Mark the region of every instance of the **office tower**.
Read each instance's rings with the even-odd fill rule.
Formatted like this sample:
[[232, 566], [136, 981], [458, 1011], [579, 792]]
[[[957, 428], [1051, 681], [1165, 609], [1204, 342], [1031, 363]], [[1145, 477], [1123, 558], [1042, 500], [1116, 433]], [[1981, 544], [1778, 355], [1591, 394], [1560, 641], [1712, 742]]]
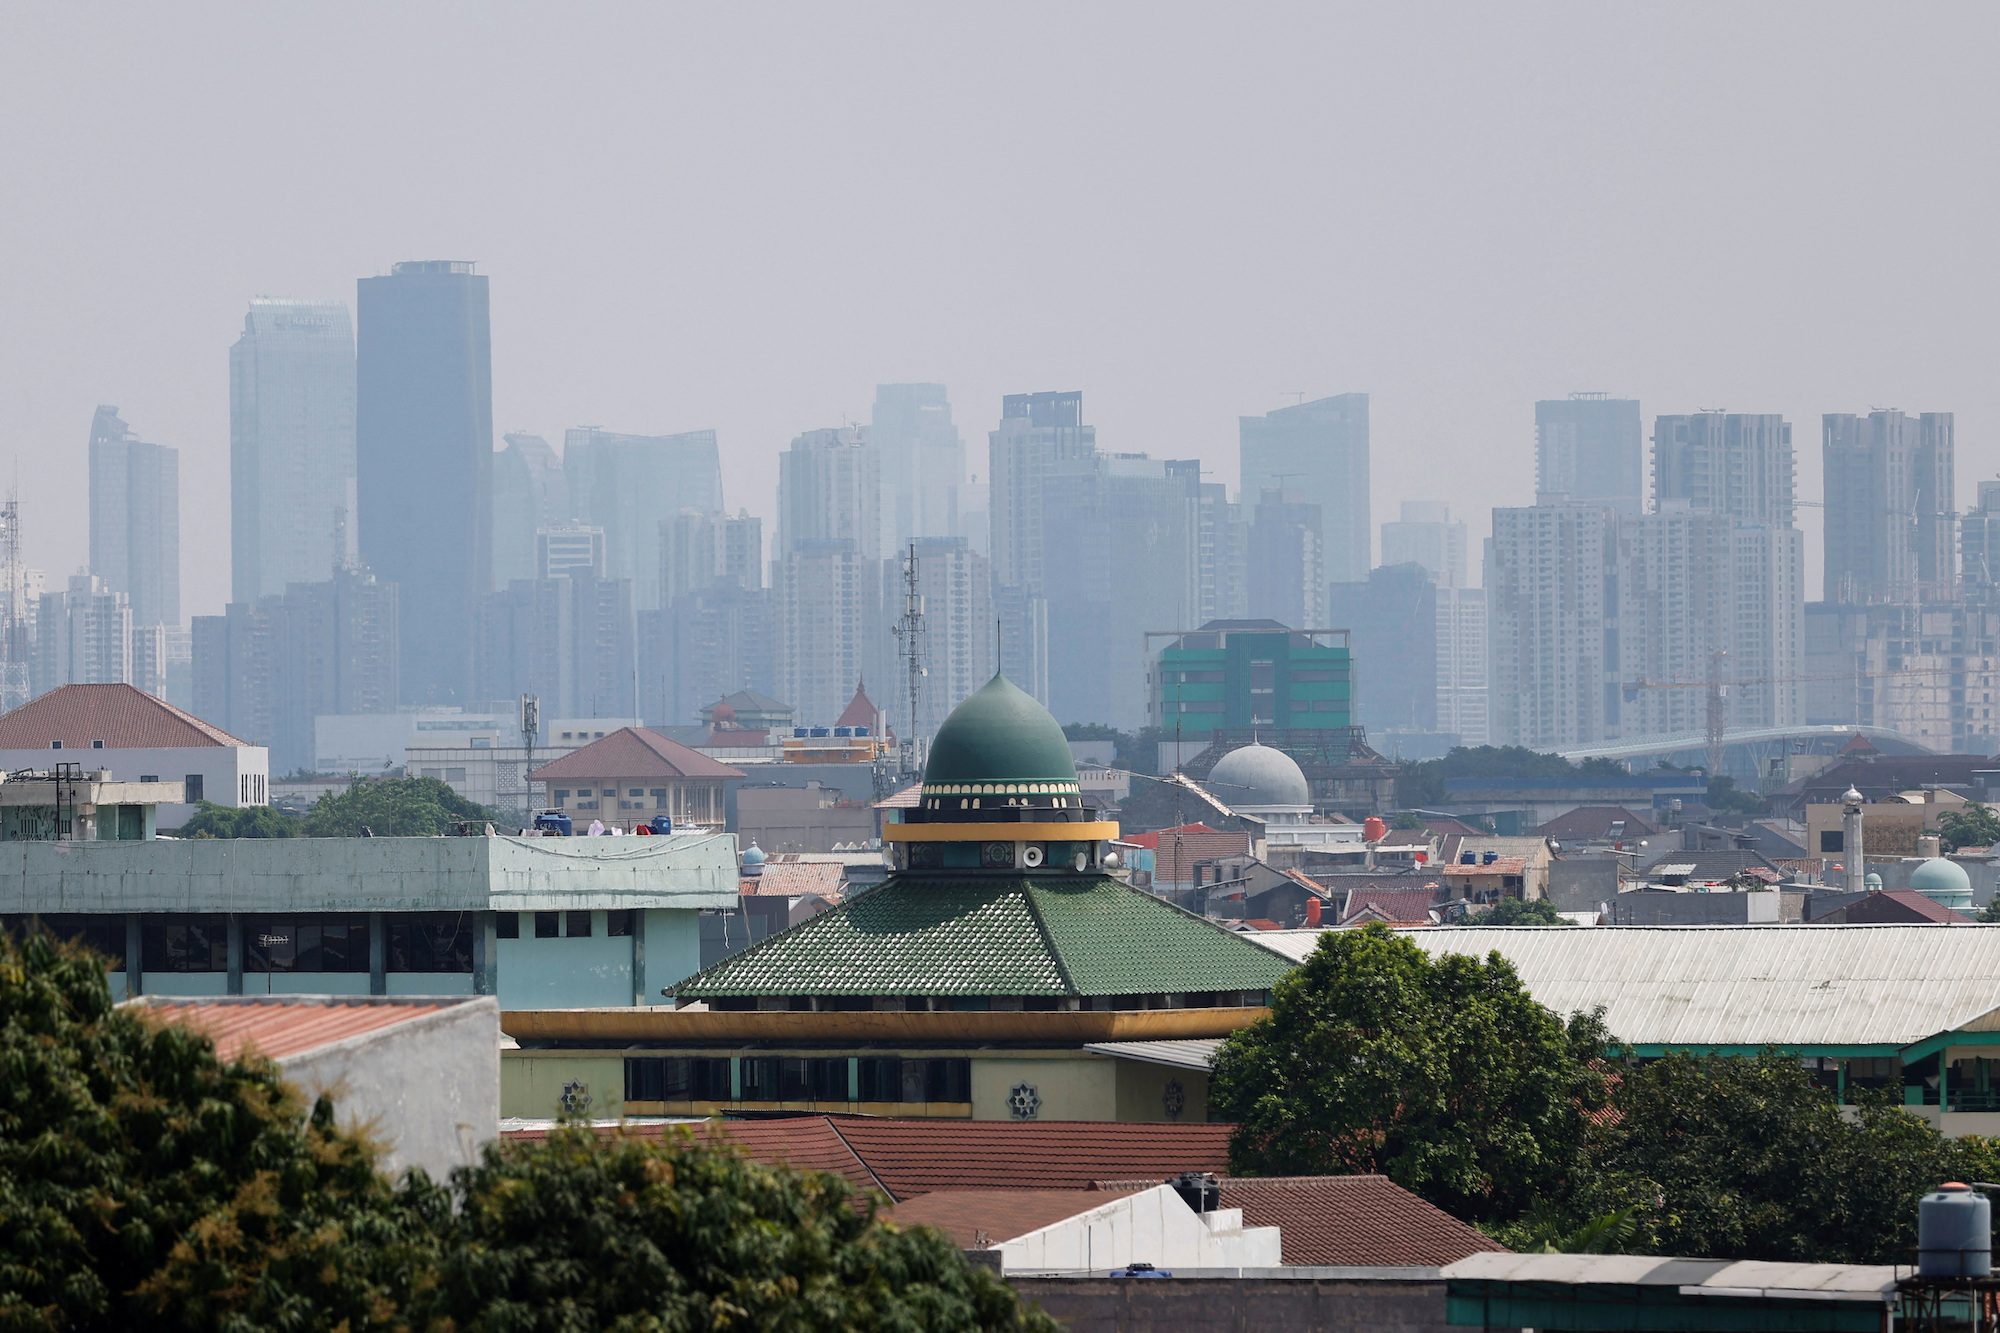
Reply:
[[249, 601], [283, 591], [288, 584], [325, 580], [336, 566], [351, 563], [356, 501], [356, 359], [352, 324], [345, 304], [259, 298], [251, 300], [241, 334], [230, 350], [231, 419], [230, 424], [232, 600]]
[[606, 548], [606, 577], [632, 579], [635, 606], [651, 610], [661, 606], [659, 524], [683, 508], [719, 511], [724, 503], [716, 432], [707, 430], [660, 436], [623, 434], [586, 427], [566, 431], [563, 462], [574, 520], [604, 529]]
[[960, 488], [957, 509], [959, 535], [965, 536], [972, 550], [976, 553], [991, 559], [990, 527], [990, 485], [975, 475]]
[[1351, 582], [1365, 579], [1371, 565], [1370, 468], [1368, 397], [1365, 393], [1347, 393], [1240, 419], [1241, 495], [1252, 496], [1271, 490], [1282, 490], [1290, 500], [1319, 505], [1322, 524], [1322, 557], [1328, 582]]
[[[920, 677], [915, 733], [929, 738], [954, 706], [986, 683], [997, 669], [990, 567], [985, 558], [972, 551], [964, 537], [925, 537], [914, 540], [918, 592], [924, 611], [921, 659], [926, 672]], [[899, 737], [909, 728], [908, 680], [900, 665], [892, 678], [886, 677], [870, 692], [893, 720]], [[907, 593], [902, 561], [885, 561], [884, 605], [893, 616], [901, 613]]]
[[1043, 556], [1043, 495], [1047, 479], [1058, 466], [1066, 467], [1095, 455], [1095, 428], [1082, 423], [1082, 395], [1079, 391], [1005, 395], [1000, 425], [989, 435], [989, 544], [996, 588], [1019, 590], [1029, 598], [1041, 597], [1045, 590]]
[[478, 614], [477, 695], [498, 708], [526, 692], [539, 696], [545, 716], [590, 717], [629, 717], [633, 715], [636, 666], [631, 581], [596, 577], [585, 568], [566, 575], [516, 581], [482, 599]]
[[1226, 484], [1200, 481], [1198, 470], [1191, 481], [1198, 487], [1195, 514], [1195, 586], [1191, 599], [1198, 624], [1217, 619], [1238, 619], [1248, 614], [1249, 522], [1244, 506], [1229, 499]]
[[778, 698], [790, 704], [800, 725], [830, 725], [853, 696], [856, 684], [872, 668], [885, 665], [880, 621], [881, 561], [861, 555], [854, 538], [793, 540], [773, 562], [778, 648]]
[[[283, 594], [264, 597], [252, 603], [231, 602], [220, 615], [196, 616], [192, 619], [194, 714], [251, 744], [270, 747], [277, 734], [284, 659], [282, 639]], [[275, 753], [270, 758], [276, 773], [289, 771]]]
[[506, 435], [504, 445], [493, 458], [493, 518], [492, 523], [493, 587], [503, 588], [514, 579], [537, 577], [535, 534], [542, 529], [565, 525], [573, 519], [564, 464], [546, 440], [536, 434], [515, 433]]
[[1152, 635], [1147, 712], [1147, 723], [1198, 751], [1222, 733], [1254, 732], [1270, 744], [1295, 743], [1314, 750], [1348, 749], [1345, 737], [1327, 734], [1345, 732], [1352, 722], [1354, 656], [1344, 631], [1308, 633], [1260, 619], [1210, 623], [1192, 631], [1168, 631]]
[[[1618, 614], [1620, 657], [1615, 669], [1623, 692], [1620, 728], [1627, 737], [1699, 736], [1706, 728], [1707, 682], [1716, 652], [1726, 653], [1735, 643], [1732, 598], [1734, 526], [1728, 519], [1680, 506], [1620, 521], [1618, 533]], [[1743, 674], [1732, 660], [1722, 672], [1731, 678]]]
[[2000, 749], [2000, 610], [1970, 587], [1965, 601], [1925, 604], [1881, 602], [1866, 604], [1819, 602], [1806, 607], [1805, 721], [1809, 724], [1879, 727], [1936, 754], [1990, 754]]
[[37, 612], [36, 667], [32, 689], [36, 696], [67, 683], [132, 683], [134, 620], [126, 593], [113, 590], [104, 579], [94, 574], [78, 574], [70, 578], [64, 591], [43, 593]]
[[762, 520], [745, 512], [735, 515], [686, 509], [660, 523], [661, 560], [660, 582], [664, 606], [670, 607], [680, 597], [718, 585], [755, 589], [763, 587]]
[[884, 558], [880, 521], [883, 486], [882, 459], [863, 428], [847, 427], [810, 430], [799, 435], [779, 458], [778, 509], [774, 560], [781, 560], [796, 546], [809, 542], [851, 541], [859, 558], [871, 562]]
[[1684, 501], [1693, 510], [1742, 521], [1790, 528], [1794, 520], [1794, 459], [1790, 426], [1779, 414], [1748, 414], [1709, 411], [1683, 415], [1663, 415], [1656, 418], [1653, 456], [1655, 508], [1666, 508], [1674, 501]]
[[1486, 593], [1483, 588], [1443, 587], [1436, 590], [1437, 614], [1437, 731], [1458, 737], [1458, 744], [1473, 747], [1489, 744], [1488, 703], [1488, 637]]
[[535, 578], [560, 578], [579, 573], [601, 578], [604, 574], [606, 559], [605, 536], [601, 528], [567, 524], [539, 529], [535, 534]]
[[1365, 581], [1333, 584], [1330, 590], [1330, 627], [1347, 630], [1353, 658], [1353, 716], [1368, 731], [1431, 734], [1437, 732], [1437, 589], [1428, 570], [1416, 563], [1406, 563], [1373, 569]]
[[356, 435], [358, 533], [360, 558], [381, 580], [397, 584], [405, 633], [399, 657], [403, 703], [465, 703], [472, 689], [475, 608], [492, 578], [492, 428], [488, 281], [466, 261], [416, 261], [395, 264], [390, 274], [359, 280]]
[[1307, 628], [1320, 622], [1326, 613], [1324, 568], [1322, 548], [1323, 529], [1318, 506], [1285, 498], [1285, 492], [1271, 488], [1255, 498], [1247, 533], [1245, 614], [1251, 618], [1268, 619], [1292, 628]]
[[1400, 520], [1383, 523], [1381, 533], [1382, 563], [1384, 567], [1407, 563], [1422, 565], [1439, 588], [1465, 586], [1467, 530], [1464, 522], [1451, 520], [1449, 506], [1439, 502], [1403, 501], [1400, 510]]
[[1486, 576], [1488, 627], [1488, 714], [1490, 742], [1547, 751], [1596, 743], [1618, 734], [1616, 549], [1617, 517], [1602, 505], [1548, 504], [1494, 510], [1490, 561]]
[[1977, 486], [1977, 504], [1975, 509], [1963, 516], [1961, 527], [1962, 577], [1967, 594], [1988, 603], [1993, 602], [2000, 587], [2000, 480], [1981, 480]]
[[133, 625], [180, 624], [180, 571], [177, 449], [140, 441], [119, 416], [116, 406], [100, 406], [95, 413], [90, 438], [90, 570], [111, 590], [128, 596]]
[[868, 436], [880, 455], [883, 486], [881, 509], [883, 551], [900, 550], [916, 537], [961, 535], [957, 521], [958, 490], [965, 482], [965, 445], [952, 419], [946, 387], [938, 384], [885, 384], [877, 387]]
[[1859, 604], [1948, 600], [1957, 584], [1954, 542], [1954, 413], [1924, 413], [1914, 417], [1893, 409], [1873, 411], [1865, 418], [1850, 414], [1823, 415], [1823, 451], [1825, 500], [1824, 593], [1826, 601]]
[[1613, 398], [1601, 393], [1573, 393], [1565, 400], [1543, 400], [1536, 404], [1537, 493], [1574, 502], [1604, 505], [1625, 516], [1643, 512], [1645, 488], [1643, 428], [1638, 400]]

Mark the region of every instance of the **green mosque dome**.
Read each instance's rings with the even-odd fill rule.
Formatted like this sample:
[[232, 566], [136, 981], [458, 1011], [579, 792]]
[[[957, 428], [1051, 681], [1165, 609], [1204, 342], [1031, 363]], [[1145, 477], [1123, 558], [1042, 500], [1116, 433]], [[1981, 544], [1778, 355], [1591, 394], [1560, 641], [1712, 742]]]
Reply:
[[957, 706], [940, 727], [930, 747], [922, 788], [926, 795], [962, 794], [975, 787], [996, 795], [1073, 795], [1078, 791], [1075, 762], [1063, 730], [1047, 708], [999, 674]]
[[1970, 904], [1972, 888], [1970, 878], [1966, 870], [1957, 863], [1942, 857], [1937, 857], [1925, 861], [1912, 872], [1909, 884], [1910, 888], [1947, 906]]

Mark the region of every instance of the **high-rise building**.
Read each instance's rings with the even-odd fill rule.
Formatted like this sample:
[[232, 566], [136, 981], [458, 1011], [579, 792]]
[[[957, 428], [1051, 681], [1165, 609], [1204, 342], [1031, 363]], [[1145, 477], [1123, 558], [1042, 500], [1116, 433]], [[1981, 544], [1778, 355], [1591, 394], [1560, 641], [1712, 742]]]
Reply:
[[1914, 417], [1890, 408], [1866, 415], [1826, 414], [1822, 418], [1825, 502], [1824, 597], [1829, 602], [1857, 604], [1948, 600], [1955, 592], [1957, 580], [1954, 541], [1954, 413], [1924, 413]]
[[1464, 522], [1451, 520], [1449, 505], [1438, 502], [1402, 501], [1399, 520], [1383, 523], [1381, 531], [1382, 567], [1415, 562], [1425, 569], [1439, 588], [1465, 587], [1467, 568], [1467, 529]]
[[1253, 502], [1247, 534], [1245, 614], [1252, 618], [1268, 619], [1281, 624], [1304, 626], [1319, 622], [1324, 616], [1326, 583], [1321, 545], [1323, 532], [1318, 505], [1286, 499], [1283, 491], [1273, 489], [1262, 492]]
[[1240, 619], [1249, 613], [1249, 519], [1244, 505], [1230, 500], [1224, 483], [1200, 482], [1196, 513], [1196, 586], [1192, 599], [1198, 624], [1219, 619]]
[[853, 696], [856, 682], [885, 661], [879, 616], [882, 562], [862, 556], [853, 538], [793, 540], [773, 563], [778, 647], [778, 697], [792, 705], [800, 725], [830, 725]]
[[[1731, 594], [1733, 586], [1733, 524], [1727, 519], [1679, 504], [1667, 510], [1621, 518], [1618, 531], [1618, 593], [1619, 657], [1615, 667], [1623, 695], [1620, 717], [1620, 733], [1633, 738], [1701, 734], [1706, 726], [1707, 691], [1699, 687], [1710, 678], [1716, 652], [1727, 653], [1737, 636]], [[1732, 661], [1722, 670], [1730, 677], [1742, 674]]]
[[42, 594], [36, 617], [37, 640], [33, 692], [38, 695], [65, 684], [133, 683], [133, 618], [127, 594], [112, 589], [104, 579], [94, 574], [73, 575], [64, 590]]
[[[915, 734], [929, 738], [953, 707], [991, 679], [997, 669], [990, 567], [962, 537], [923, 537], [913, 541], [918, 590], [923, 609], [922, 675], [919, 680]], [[887, 713], [899, 738], [910, 731], [907, 675], [900, 669], [871, 692]], [[892, 615], [900, 615], [908, 592], [902, 561], [885, 561], [884, 605]]]
[[669, 607], [680, 597], [720, 585], [759, 590], [764, 584], [762, 520], [743, 512], [733, 517], [722, 513], [685, 509], [661, 523], [661, 585], [664, 602]]
[[1194, 631], [1155, 634], [1149, 649], [1147, 723], [1181, 739], [1183, 744], [1206, 744], [1213, 732], [1258, 729], [1266, 733], [1339, 731], [1351, 726], [1354, 659], [1345, 632], [1291, 628], [1266, 619], [1211, 622]]
[[1665, 508], [1675, 501], [1685, 501], [1693, 510], [1738, 521], [1790, 528], [1795, 517], [1794, 458], [1790, 426], [1779, 414], [1753, 414], [1708, 411], [1691, 414], [1658, 416], [1655, 423], [1653, 463], [1655, 508]]
[[1489, 744], [1488, 707], [1488, 637], [1485, 589], [1443, 586], [1437, 590], [1437, 728], [1440, 733], [1457, 736], [1459, 744], [1470, 747]]
[[882, 480], [881, 517], [883, 528], [882, 551], [902, 550], [913, 538], [963, 535], [958, 527], [958, 493], [966, 478], [965, 445], [952, 419], [946, 387], [939, 384], [885, 384], [877, 387], [868, 436], [881, 457]]
[[493, 587], [504, 588], [514, 579], [537, 577], [535, 534], [541, 530], [570, 523], [572, 512], [563, 461], [541, 436], [523, 433], [506, 434], [505, 444], [493, 458]]
[[1095, 456], [1095, 428], [1083, 423], [1082, 394], [1076, 391], [1005, 395], [1000, 425], [989, 435], [989, 543], [996, 589], [1014, 589], [1032, 599], [1045, 594], [1043, 535], [1044, 531], [1043, 497], [1051, 473]]
[[231, 417], [230, 427], [232, 599], [240, 602], [282, 592], [288, 584], [325, 581], [336, 566], [352, 563], [356, 500], [356, 361], [352, 323], [344, 303], [253, 298], [240, 336], [230, 349]]
[[861, 560], [878, 563], [884, 556], [880, 515], [884, 488], [882, 458], [864, 428], [845, 427], [810, 430], [799, 435], [779, 458], [778, 513], [773, 561], [782, 561], [794, 548], [807, 543], [848, 540]]
[[1539, 401], [1536, 405], [1537, 494], [1608, 507], [1621, 514], [1636, 515], [1644, 510], [1645, 481], [1643, 432], [1639, 402], [1598, 393], [1572, 393], [1567, 399]]
[[112, 591], [128, 596], [133, 625], [180, 625], [179, 483], [177, 449], [139, 441], [113, 406], [100, 406], [95, 413], [90, 438], [90, 570]]
[[598, 578], [586, 567], [565, 574], [515, 582], [483, 599], [479, 610], [478, 695], [498, 708], [525, 693], [537, 694], [546, 715], [585, 718], [632, 717], [637, 664], [630, 580]]
[[383, 581], [398, 584], [401, 620], [408, 628], [400, 648], [401, 700], [407, 703], [466, 703], [472, 690], [475, 612], [492, 578], [492, 402], [488, 280], [467, 261], [398, 262], [388, 275], [359, 279], [356, 422], [357, 512], [360, 557]]
[[1488, 719], [1490, 743], [1553, 750], [1601, 742], [1617, 734], [1619, 713], [1616, 557], [1617, 515], [1609, 507], [1593, 504], [1560, 503], [1495, 509], [1489, 567], [1486, 572], [1489, 655]]
[[535, 578], [563, 578], [579, 572], [599, 579], [604, 576], [606, 561], [606, 546], [603, 529], [582, 525], [567, 524], [539, 529], [535, 534]]
[[737, 690], [749, 690], [768, 696], [780, 690], [773, 592], [768, 589], [718, 583], [678, 596], [666, 610], [639, 613], [639, 666], [641, 711], [653, 725], [684, 725], [693, 721], [700, 709]]
[[717, 437], [713, 429], [657, 436], [614, 433], [587, 426], [566, 432], [563, 462], [574, 520], [604, 529], [606, 546], [606, 577], [631, 579], [636, 607], [650, 610], [662, 606], [660, 524], [684, 507], [714, 512], [724, 507]]
[[1982, 480], [1977, 485], [1977, 508], [1963, 516], [1961, 524], [1962, 580], [1968, 595], [1990, 604], [2000, 592], [2000, 480]]
[[1320, 506], [1324, 573], [1329, 583], [1364, 580], [1371, 566], [1370, 467], [1368, 394], [1346, 393], [1240, 419], [1241, 495], [1248, 497], [1279, 489], [1291, 500]]
[[1330, 624], [1348, 631], [1353, 655], [1353, 712], [1356, 721], [1373, 733], [1414, 733], [1426, 735], [1437, 733], [1437, 589], [1428, 570], [1416, 562], [1376, 568], [1362, 583], [1335, 583], [1330, 590]]

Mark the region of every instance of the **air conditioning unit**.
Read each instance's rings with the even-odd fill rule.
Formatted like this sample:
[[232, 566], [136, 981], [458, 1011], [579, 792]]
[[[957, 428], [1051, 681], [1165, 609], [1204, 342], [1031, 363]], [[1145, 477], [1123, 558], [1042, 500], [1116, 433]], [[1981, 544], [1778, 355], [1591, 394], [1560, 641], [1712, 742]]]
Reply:
[[1026, 845], [1021, 852], [1021, 862], [1024, 867], [1030, 869], [1038, 868], [1043, 865], [1045, 857], [1044, 849], [1037, 845]]

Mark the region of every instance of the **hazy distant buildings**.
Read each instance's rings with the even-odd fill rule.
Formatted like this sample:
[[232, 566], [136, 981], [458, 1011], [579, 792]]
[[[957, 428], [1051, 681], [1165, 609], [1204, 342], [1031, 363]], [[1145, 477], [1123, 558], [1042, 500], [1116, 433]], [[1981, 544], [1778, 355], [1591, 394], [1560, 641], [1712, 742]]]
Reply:
[[1961, 518], [1962, 583], [1968, 595], [1988, 603], [1993, 602], [2000, 591], [2000, 480], [1983, 480], [1978, 483], [1976, 508]]
[[1490, 743], [1488, 716], [1488, 639], [1486, 590], [1478, 588], [1441, 587], [1436, 590], [1437, 618], [1437, 731], [1457, 736], [1460, 744], [1471, 747]]
[[1914, 417], [1897, 410], [1875, 410], [1865, 417], [1831, 413], [1822, 417], [1825, 500], [1824, 553], [1824, 600], [1852, 604], [1948, 600], [1955, 589], [1954, 511], [1955, 425], [1953, 413], [1924, 413]]
[[606, 546], [603, 529], [581, 525], [567, 524], [538, 529], [535, 535], [535, 578], [565, 578], [578, 573], [603, 578], [606, 564]]
[[1556, 503], [1494, 510], [1491, 558], [1485, 577], [1489, 634], [1488, 709], [1490, 743], [1553, 750], [1595, 743], [1615, 734], [1619, 705], [1615, 570], [1617, 515], [1609, 507], [1595, 504]]
[[94, 415], [89, 446], [89, 568], [111, 591], [127, 595], [133, 625], [180, 625], [178, 450], [138, 440], [113, 406], [100, 406]]
[[257, 298], [251, 301], [241, 336], [230, 349], [231, 594], [239, 603], [282, 592], [288, 584], [326, 580], [336, 566], [351, 563], [356, 503], [356, 355], [351, 321], [345, 304]]
[[631, 580], [599, 578], [586, 566], [566, 574], [516, 581], [482, 599], [478, 619], [478, 696], [498, 709], [525, 693], [537, 694], [546, 715], [580, 718], [631, 717], [634, 713], [636, 662], [635, 630]]
[[883, 461], [865, 429], [854, 427], [814, 429], [798, 435], [779, 458], [778, 511], [774, 560], [781, 560], [800, 544], [842, 540], [851, 542], [859, 559], [876, 562], [885, 555], [881, 539], [881, 508], [884, 488]]
[[1082, 392], [1044, 392], [1004, 396], [1000, 424], [989, 436], [989, 538], [996, 588], [1014, 590], [1028, 598], [1040, 598], [1045, 591], [1043, 496], [1049, 477], [1059, 468], [1068, 468], [1095, 455], [1095, 427], [1083, 424]]
[[514, 579], [536, 577], [536, 534], [542, 529], [567, 524], [573, 516], [563, 461], [542, 436], [523, 433], [505, 435], [505, 446], [494, 454], [492, 474], [492, 511], [493, 587], [504, 588]]
[[408, 703], [466, 703], [472, 691], [475, 610], [492, 579], [492, 422], [488, 280], [465, 261], [398, 262], [389, 275], [363, 278], [358, 283], [356, 446], [359, 552], [378, 577], [400, 587], [402, 622], [410, 628], [401, 646], [401, 701]]
[[654, 725], [685, 725], [693, 720], [699, 709], [741, 689], [772, 696], [780, 689], [774, 596], [769, 589], [718, 583], [678, 596], [667, 609], [638, 613], [640, 699], [642, 715]]
[[1400, 519], [1383, 523], [1381, 530], [1381, 566], [1386, 567], [1408, 563], [1421, 565], [1439, 587], [1463, 587], [1467, 581], [1467, 524], [1451, 519], [1449, 506], [1440, 502], [1404, 501], [1400, 507]]
[[65, 684], [133, 683], [133, 647], [134, 625], [128, 597], [95, 574], [72, 575], [64, 589], [43, 594], [36, 614], [37, 635], [33, 692], [38, 695]]
[[1438, 627], [1437, 589], [1429, 572], [1417, 563], [1374, 568], [1363, 582], [1333, 584], [1330, 593], [1330, 626], [1348, 631], [1353, 655], [1353, 719], [1372, 733], [1413, 733], [1430, 736], [1438, 731], [1437, 706]]
[[588, 427], [566, 431], [563, 460], [573, 520], [604, 529], [607, 577], [631, 579], [635, 605], [649, 610], [660, 606], [660, 523], [685, 507], [711, 511], [724, 507], [717, 435], [711, 430], [657, 436], [615, 433]]
[[913, 538], [963, 535], [958, 524], [958, 493], [966, 478], [965, 445], [952, 417], [946, 387], [940, 384], [885, 384], [877, 387], [868, 436], [880, 455], [883, 482], [881, 502], [882, 550], [899, 551]]
[[1322, 551], [1323, 529], [1318, 505], [1287, 499], [1283, 491], [1271, 489], [1244, 500], [1250, 514], [1246, 535], [1246, 584], [1244, 615], [1295, 627], [1319, 624], [1326, 612], [1325, 593], [1327, 586]]
[[856, 682], [884, 660], [880, 611], [882, 562], [863, 556], [853, 538], [790, 540], [773, 563], [777, 634], [778, 678], [776, 696], [792, 705], [800, 725], [830, 725], [853, 696]]
[[[997, 668], [990, 566], [962, 537], [923, 537], [914, 541], [918, 592], [924, 604], [923, 648], [927, 671], [921, 679], [915, 728], [918, 735], [932, 736], [950, 710], [989, 680]], [[900, 671], [871, 692], [893, 720], [900, 736], [908, 727], [907, 681]], [[892, 619], [902, 612], [907, 587], [898, 561], [885, 561], [884, 605]]]
[[1602, 504], [1621, 514], [1636, 515], [1643, 511], [1645, 490], [1643, 430], [1639, 402], [1598, 393], [1572, 393], [1567, 399], [1539, 401], [1536, 405], [1536, 488], [1539, 495], [1564, 498], [1572, 502]]
[[1282, 490], [1289, 499], [1317, 505], [1321, 511], [1323, 572], [1330, 583], [1364, 580], [1371, 565], [1370, 468], [1368, 394], [1350, 392], [1240, 419], [1241, 496], [1258, 496], [1269, 490]]

